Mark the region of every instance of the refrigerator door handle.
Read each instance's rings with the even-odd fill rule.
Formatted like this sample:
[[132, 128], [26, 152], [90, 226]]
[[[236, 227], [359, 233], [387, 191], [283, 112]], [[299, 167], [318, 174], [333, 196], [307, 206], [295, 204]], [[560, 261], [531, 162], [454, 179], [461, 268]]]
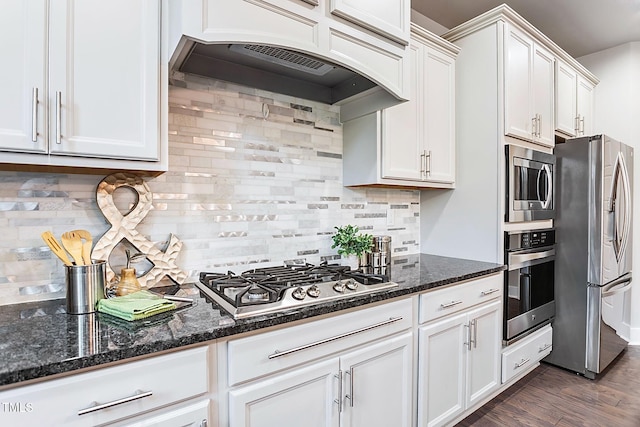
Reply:
[[[620, 262], [625, 251], [629, 237], [630, 229], [630, 188], [627, 169], [621, 152], [619, 152], [616, 158], [613, 171], [610, 191], [609, 196], [609, 207], [608, 211], [613, 215], [612, 228], [612, 240], [614, 245], [614, 249], [617, 261]], [[621, 233], [618, 233], [619, 228], [617, 211], [619, 206], [618, 196], [622, 190], [624, 205]], [[621, 178], [622, 188], [618, 187], [619, 178]]]
[[603, 287], [601, 295], [603, 299], [604, 298], [612, 296], [621, 293], [625, 292], [631, 288], [631, 284], [632, 280], [631, 277], [625, 277], [625, 278], [617, 280]]

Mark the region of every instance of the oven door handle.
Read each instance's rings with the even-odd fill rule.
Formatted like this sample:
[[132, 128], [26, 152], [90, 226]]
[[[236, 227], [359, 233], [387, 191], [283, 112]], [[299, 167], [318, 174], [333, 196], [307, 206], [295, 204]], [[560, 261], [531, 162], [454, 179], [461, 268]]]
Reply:
[[555, 259], [556, 249], [552, 248], [544, 251], [521, 253], [510, 253], [508, 256], [508, 270], [513, 270], [525, 267], [541, 264]]

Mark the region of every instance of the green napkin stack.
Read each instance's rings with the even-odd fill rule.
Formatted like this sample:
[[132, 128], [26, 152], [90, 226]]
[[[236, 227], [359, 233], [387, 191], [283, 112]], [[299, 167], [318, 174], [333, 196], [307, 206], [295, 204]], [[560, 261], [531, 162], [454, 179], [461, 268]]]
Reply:
[[150, 292], [145, 290], [142, 290], [122, 296], [106, 299], [99, 300], [98, 305], [98, 311], [112, 315], [125, 320], [130, 321], [146, 318], [161, 313], [175, 309], [177, 307], [175, 303]]

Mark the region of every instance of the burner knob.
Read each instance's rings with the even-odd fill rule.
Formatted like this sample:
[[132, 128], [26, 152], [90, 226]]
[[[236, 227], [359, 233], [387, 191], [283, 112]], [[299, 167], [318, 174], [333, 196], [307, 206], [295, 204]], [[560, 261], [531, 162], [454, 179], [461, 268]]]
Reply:
[[345, 284], [346, 288], [350, 290], [356, 290], [358, 287], [358, 282], [351, 278], [344, 281], [346, 282]]
[[296, 299], [297, 300], [302, 300], [306, 297], [306, 293], [302, 287], [297, 287], [292, 293], [292, 297]]
[[340, 293], [344, 293], [345, 291], [345, 285], [343, 282], [339, 281], [333, 285], [333, 289], [337, 292]]
[[317, 285], [313, 285], [309, 287], [306, 292], [310, 297], [316, 298], [320, 296], [320, 289]]

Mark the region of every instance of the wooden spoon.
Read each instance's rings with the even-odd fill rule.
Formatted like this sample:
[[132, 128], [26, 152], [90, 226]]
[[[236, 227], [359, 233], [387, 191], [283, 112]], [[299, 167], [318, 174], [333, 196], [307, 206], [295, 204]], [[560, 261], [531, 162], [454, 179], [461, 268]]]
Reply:
[[92, 263], [91, 257], [92, 243], [92, 235], [86, 230], [78, 229], [80, 230], [73, 230], [72, 233], [74, 233], [84, 240], [82, 247], [82, 257], [85, 265], [91, 265]]
[[49, 231], [46, 231], [41, 234], [42, 238], [55, 255], [67, 266], [71, 266], [72, 264], [67, 255], [53, 234]]
[[64, 247], [74, 259], [76, 265], [85, 265], [82, 257], [82, 241], [79, 235], [72, 231], [62, 233], [62, 243]]

